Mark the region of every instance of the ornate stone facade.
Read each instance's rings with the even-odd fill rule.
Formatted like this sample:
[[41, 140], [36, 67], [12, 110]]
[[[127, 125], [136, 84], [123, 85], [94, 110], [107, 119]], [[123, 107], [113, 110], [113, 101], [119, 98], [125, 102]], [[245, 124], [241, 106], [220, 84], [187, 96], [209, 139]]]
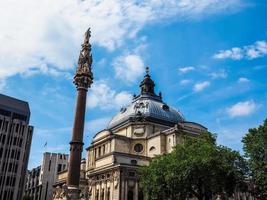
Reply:
[[122, 109], [110, 122], [107, 128], [95, 135], [91, 144], [87, 149], [87, 164], [88, 192], [89, 200], [143, 200], [143, 194], [138, 183], [138, 168], [143, 165], [148, 165], [155, 155], [160, 155], [171, 152], [174, 146], [183, 141], [184, 134], [188, 134], [195, 137], [208, 129], [199, 124], [186, 121], [180, 112], [169, 106], [163, 102], [161, 94], [157, 95], [154, 91], [155, 82], [151, 79], [147, 68], [147, 73], [140, 85], [140, 95], [134, 96], [132, 104], [127, 107]]

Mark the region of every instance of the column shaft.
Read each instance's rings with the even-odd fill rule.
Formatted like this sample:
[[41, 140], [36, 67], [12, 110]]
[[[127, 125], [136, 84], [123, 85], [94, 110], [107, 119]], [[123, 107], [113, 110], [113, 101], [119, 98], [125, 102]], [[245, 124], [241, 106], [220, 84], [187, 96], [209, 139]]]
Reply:
[[87, 89], [78, 89], [77, 96], [76, 108], [75, 113], [74, 124], [73, 128], [72, 139], [70, 143], [70, 155], [69, 162], [68, 175], [67, 184], [68, 186], [72, 186], [79, 187], [80, 173], [81, 158], [82, 154], [83, 142], [84, 120], [85, 119], [86, 99]]

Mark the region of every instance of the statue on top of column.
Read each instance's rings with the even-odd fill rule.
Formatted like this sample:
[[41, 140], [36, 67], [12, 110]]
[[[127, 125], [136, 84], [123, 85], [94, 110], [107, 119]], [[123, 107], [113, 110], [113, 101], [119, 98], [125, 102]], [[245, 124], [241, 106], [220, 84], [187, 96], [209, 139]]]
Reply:
[[88, 89], [89, 86], [90, 87], [93, 81], [93, 75], [91, 67], [93, 62], [91, 50], [91, 45], [89, 42], [91, 35], [91, 33], [90, 28], [85, 32], [84, 42], [82, 45], [82, 49], [81, 49], [79, 57], [78, 64], [74, 78], [74, 83], [79, 90], [79, 88]]

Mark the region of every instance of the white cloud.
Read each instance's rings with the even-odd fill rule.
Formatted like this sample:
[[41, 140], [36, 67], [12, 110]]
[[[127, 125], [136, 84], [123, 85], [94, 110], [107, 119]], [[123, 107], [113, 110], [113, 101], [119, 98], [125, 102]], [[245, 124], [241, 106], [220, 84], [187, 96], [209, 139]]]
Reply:
[[145, 0], [141, 2], [137, 0], [107, 0], [99, 1], [95, 0], [87, 1], [65, 0], [29, 0], [19, 1], [12, 0], [8, 1], [0, 1], [0, 27], [1, 31], [0, 36], [0, 78], [6, 78], [32, 69], [41, 70], [39, 66], [46, 65], [61, 70], [68, 70], [72, 68], [77, 61], [78, 53], [82, 39], [82, 35], [89, 26], [92, 28], [92, 39], [93, 45], [97, 45], [105, 48], [109, 50], [113, 50], [124, 45], [127, 39], [133, 39], [137, 34], [146, 24], [151, 23], [158, 22], [164, 19], [186, 19], [193, 18], [197, 19], [207, 15], [220, 13], [226, 11], [239, 9], [242, 5], [241, 0], [203, 0], [193, 1], [181, 0], [177, 1], [169, 0]]
[[214, 58], [219, 59], [224, 59], [229, 58], [235, 60], [239, 60], [243, 58], [243, 54], [242, 49], [238, 48], [239, 47], [235, 47], [229, 50], [220, 50], [219, 53], [216, 54], [215, 53]]
[[213, 56], [216, 59], [227, 59], [240, 60], [245, 58], [250, 60], [265, 56], [267, 55], [267, 42], [265, 41], [257, 41], [253, 44], [248, 46], [239, 47], [235, 47], [229, 50], [221, 50]]
[[256, 105], [253, 100], [248, 100], [250, 101], [239, 102], [226, 109], [227, 112], [230, 117], [236, 117], [247, 116], [254, 112], [257, 106]]
[[240, 77], [238, 80], [238, 83], [247, 83], [251, 81], [249, 79], [244, 77]]
[[115, 58], [113, 64], [112, 64], [115, 70], [116, 77], [126, 82], [127, 83], [132, 83], [136, 81], [144, 72], [145, 70], [145, 66], [143, 61], [140, 56], [131, 54], [127, 54], [129, 55], [118, 56], [120, 57]]
[[101, 109], [110, 109], [119, 108], [128, 104], [131, 102], [132, 96], [131, 94], [125, 91], [119, 92], [117, 92], [109, 87], [105, 81], [99, 80], [101, 81], [95, 81], [93, 85], [88, 94], [88, 97], [87, 106], [89, 109], [98, 107]]
[[179, 84], [183, 86], [186, 85], [187, 85], [192, 82], [191, 81], [191, 80], [188, 79], [184, 79], [180, 81]]
[[94, 119], [85, 123], [85, 132], [89, 132], [89, 134], [96, 133], [99, 131], [100, 131], [106, 128], [108, 124], [108, 122], [112, 119], [108, 117], [104, 117], [102, 118]]
[[214, 72], [210, 74], [211, 78], [215, 79], [222, 78], [227, 78], [228, 75], [226, 71], [225, 70], [221, 70], [217, 72]]
[[210, 82], [208, 81], [202, 81], [204, 82], [196, 83], [193, 88], [193, 89], [195, 92], [199, 92], [203, 90], [209, 86], [210, 84]]
[[4, 89], [6, 85], [6, 83], [5, 79], [1, 79], [0, 77], [0, 91], [1, 93]]
[[182, 74], [184, 74], [191, 71], [194, 71], [196, 69], [192, 66], [187, 66], [185, 67], [181, 67], [177, 70]]

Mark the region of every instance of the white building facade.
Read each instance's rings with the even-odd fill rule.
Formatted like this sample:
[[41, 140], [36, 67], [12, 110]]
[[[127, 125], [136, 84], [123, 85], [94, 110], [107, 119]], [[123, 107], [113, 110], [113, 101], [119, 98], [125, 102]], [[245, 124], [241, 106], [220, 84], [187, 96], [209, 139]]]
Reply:
[[52, 200], [53, 194], [53, 186], [56, 182], [57, 178], [59, 172], [66, 170], [68, 166], [68, 154], [52, 153], [45, 152], [43, 156], [43, 158], [42, 165], [29, 171], [28, 170], [26, 182], [25, 193], [26, 194], [32, 197], [33, 200]]

